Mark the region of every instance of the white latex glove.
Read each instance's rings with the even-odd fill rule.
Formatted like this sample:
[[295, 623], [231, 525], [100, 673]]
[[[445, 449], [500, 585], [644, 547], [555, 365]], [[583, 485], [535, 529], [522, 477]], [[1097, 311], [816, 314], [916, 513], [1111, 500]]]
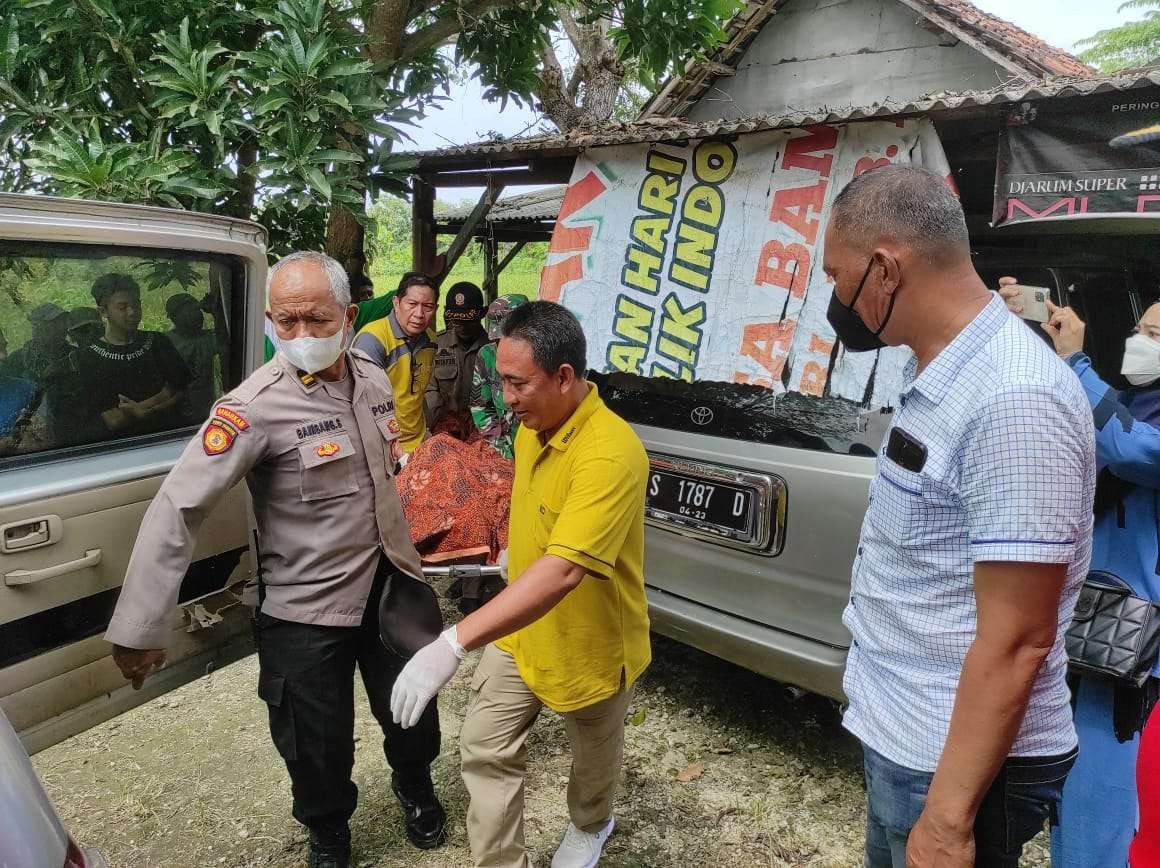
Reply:
[[500, 577], [506, 582], [508, 579], [508, 551], [505, 547], [499, 554], [497, 558], [497, 565], [500, 569]]
[[395, 681], [391, 697], [391, 710], [393, 721], [405, 729], [413, 727], [417, 723], [428, 704], [455, 674], [466, 652], [457, 639], [456, 627], [452, 626], [440, 634], [439, 638], [420, 649], [405, 666]]

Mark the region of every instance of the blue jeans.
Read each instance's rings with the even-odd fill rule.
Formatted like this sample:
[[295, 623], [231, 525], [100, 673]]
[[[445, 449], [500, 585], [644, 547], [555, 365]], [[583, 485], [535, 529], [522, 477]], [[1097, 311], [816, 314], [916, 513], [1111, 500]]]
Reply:
[[[974, 829], [977, 865], [989, 868], [1017, 868], [1023, 846], [1054, 818], [1062, 793], [1064, 781], [1075, 760], [1075, 751], [1065, 755], [1045, 757], [1012, 757], [1005, 762], [985, 795], [976, 817]], [[933, 774], [900, 766], [863, 745], [868, 808], [864, 865], [868, 868], [906, 868], [906, 840], [924, 807]]]
[[1075, 692], [1075, 724], [1080, 746], [1080, 754], [1064, 788], [1057, 824], [1053, 824], [1051, 862], [1053, 868], [1089, 868], [1093, 866], [1111, 866], [1119, 868], [1127, 864], [1128, 848], [1137, 827], [1136, 762], [1140, 739], [1139, 733], [1128, 742], [1120, 743], [1115, 736], [1113, 719], [1114, 689], [1111, 683], [1092, 678], [1081, 678]]

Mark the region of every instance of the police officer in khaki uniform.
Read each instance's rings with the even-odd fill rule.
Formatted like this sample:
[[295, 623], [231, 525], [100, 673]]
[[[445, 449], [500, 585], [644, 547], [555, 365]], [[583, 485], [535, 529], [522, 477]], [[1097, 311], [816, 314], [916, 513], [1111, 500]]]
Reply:
[[393, 789], [403, 806], [408, 837], [418, 848], [436, 847], [443, 841], [445, 814], [433, 790], [429, 767], [439, 751], [440, 732], [434, 704], [415, 730], [403, 730], [391, 720], [390, 691], [404, 661], [389, 653], [379, 640], [377, 610], [386, 577], [396, 568], [421, 576], [421, 567], [392, 477], [398, 433], [392, 390], [382, 370], [357, 350], [344, 351], [355, 314], [343, 268], [322, 254], [297, 253], [274, 265], [269, 275], [269, 314], [279, 339], [279, 354], [220, 401], [165, 481], [144, 518], [106, 639], [114, 644], [114, 660], [136, 687], [165, 660], [163, 647], [199, 525], [221, 496], [244, 477], [252, 495], [260, 560], [255, 632], [260, 662], [259, 695], [268, 705], [272, 738], [291, 775], [295, 818], [310, 830], [310, 866], [334, 868], [348, 865], [350, 846], [348, 821], [356, 806], [357, 788], [350, 778], [353, 762], [353, 675], [357, 664], [374, 713], [383, 730]]
[[434, 431], [437, 424], [448, 416], [456, 420], [456, 429], [465, 435], [473, 429], [470, 420], [470, 403], [474, 365], [479, 351], [489, 340], [481, 322], [487, 310], [481, 289], [476, 285], [467, 281], [454, 284], [447, 293], [444, 315], [447, 327], [439, 336], [437, 341], [433, 375], [426, 393], [427, 419], [428, 429]]

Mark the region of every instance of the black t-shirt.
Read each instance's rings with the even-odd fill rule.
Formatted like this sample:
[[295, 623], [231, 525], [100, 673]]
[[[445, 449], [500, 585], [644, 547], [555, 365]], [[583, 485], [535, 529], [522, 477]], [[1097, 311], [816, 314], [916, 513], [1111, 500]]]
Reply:
[[[182, 391], [192, 380], [190, 371], [171, 341], [164, 334], [153, 332], [138, 332], [129, 345], [113, 345], [100, 338], [79, 349], [77, 356], [77, 375], [75, 397], [75, 412], [83, 419], [84, 427], [96, 432], [104, 430], [104, 439], [110, 435], [100, 417], [103, 412], [117, 407], [122, 395], [134, 401], [142, 401], [155, 395], [167, 386], [174, 391]], [[117, 432], [121, 436], [158, 432], [183, 427], [187, 422], [182, 417], [179, 403], [170, 408], [157, 412]]]

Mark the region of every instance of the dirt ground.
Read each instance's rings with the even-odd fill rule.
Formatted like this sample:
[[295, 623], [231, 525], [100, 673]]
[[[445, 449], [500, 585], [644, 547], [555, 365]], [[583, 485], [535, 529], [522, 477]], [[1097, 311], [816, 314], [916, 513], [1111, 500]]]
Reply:
[[[864, 799], [858, 744], [842, 730], [834, 704], [811, 694], [794, 701], [779, 684], [686, 647], [654, 636], [654, 663], [641, 682], [629, 718], [623, 784], [616, 806], [617, 827], [600, 864], [606, 868], [821, 866], [860, 866]], [[289, 779], [268, 735], [264, 705], [256, 698], [257, 660], [252, 656], [36, 755], [34, 762], [69, 829], [85, 845], [99, 847], [115, 868], [190, 866], [304, 866], [307, 835], [290, 817]], [[355, 779], [361, 794], [352, 825], [356, 866], [470, 866], [464, 822], [466, 795], [459, 775], [457, 743], [473, 658], [440, 697], [444, 749], [434, 768], [435, 782], [450, 815], [448, 844], [425, 854], [407, 844], [381, 749], [381, 736], [359, 687]], [[567, 822], [563, 795], [570, 762], [561, 720], [545, 710], [530, 739], [526, 830], [534, 865], [546, 866]], [[1023, 866], [1048, 866], [1042, 835], [1029, 849]]]

